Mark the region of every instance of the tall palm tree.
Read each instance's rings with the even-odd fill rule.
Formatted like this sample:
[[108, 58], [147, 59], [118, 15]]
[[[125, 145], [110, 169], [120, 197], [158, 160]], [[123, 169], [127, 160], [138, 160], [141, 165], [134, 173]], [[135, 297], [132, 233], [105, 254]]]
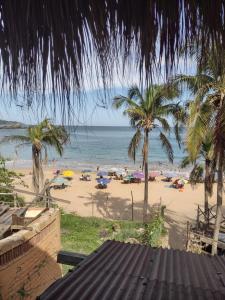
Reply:
[[183, 116], [183, 112], [179, 103], [172, 102], [172, 100], [179, 95], [179, 90], [168, 85], [155, 85], [145, 90], [144, 96], [136, 85], [129, 88], [127, 97], [121, 95], [114, 97], [113, 106], [117, 109], [124, 107], [124, 114], [129, 117], [131, 126], [135, 129], [135, 133], [131, 140], [128, 149], [128, 155], [135, 161], [137, 149], [140, 147], [142, 137], [144, 137], [143, 147], [142, 148], [144, 172], [145, 176], [144, 198], [143, 209], [143, 222], [147, 223], [148, 203], [148, 167], [149, 145], [149, 136], [154, 128], [159, 127], [159, 135], [162, 145], [166, 152], [170, 161], [173, 162], [173, 149], [166, 135], [171, 129], [167, 117], [172, 116], [176, 121], [174, 128], [178, 142], [180, 143], [179, 123]]
[[68, 140], [68, 135], [64, 127], [58, 126], [53, 125], [49, 119], [44, 119], [42, 122], [35, 126], [30, 126], [28, 127], [25, 135], [21, 135], [7, 136], [2, 139], [0, 143], [13, 142], [18, 142], [20, 143], [16, 146], [16, 150], [20, 146], [32, 144], [32, 152], [33, 174], [32, 181], [35, 192], [38, 193], [43, 183], [43, 168], [42, 164], [43, 160], [43, 150], [44, 152], [44, 160], [47, 161], [47, 148], [50, 146], [54, 148], [61, 157], [63, 150], [63, 146]]
[[195, 160], [200, 152], [201, 146], [208, 128], [213, 128], [213, 151], [217, 169], [217, 203], [215, 227], [214, 228], [212, 254], [216, 254], [221, 220], [222, 218], [223, 188], [223, 174], [224, 170], [225, 148], [225, 75], [224, 62], [220, 61], [221, 62], [216, 61], [214, 56], [209, 55], [209, 59], [202, 65], [198, 69], [196, 75], [192, 76], [180, 75], [175, 78], [175, 82], [178, 84], [185, 84], [192, 92], [195, 96], [195, 99], [190, 106], [190, 115], [188, 125], [187, 142], [187, 146], [191, 159]]
[[[212, 130], [209, 128], [205, 134], [204, 140], [202, 141], [197, 158], [193, 161], [190, 156], [186, 156], [183, 160], [181, 164], [182, 169], [183, 168], [190, 164], [193, 164], [193, 168], [190, 174], [190, 183], [195, 184], [201, 180], [204, 172], [204, 203], [205, 221], [207, 221], [208, 220], [207, 215], [208, 217], [209, 205], [209, 198], [212, 194], [213, 190], [213, 183], [214, 179], [215, 167], [216, 162], [214, 156], [213, 147], [213, 143]], [[203, 160], [204, 161], [204, 165], [203, 167], [201, 161]]]

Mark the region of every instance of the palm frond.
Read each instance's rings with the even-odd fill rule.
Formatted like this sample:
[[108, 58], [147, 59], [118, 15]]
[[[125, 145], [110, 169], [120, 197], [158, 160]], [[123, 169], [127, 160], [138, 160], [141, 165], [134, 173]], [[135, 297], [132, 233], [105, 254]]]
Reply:
[[203, 175], [204, 169], [202, 165], [196, 164], [195, 165], [190, 174], [189, 180], [192, 185], [196, 185], [195, 184], [203, 181]]
[[120, 95], [117, 95], [119, 96], [115, 96], [113, 99], [113, 103], [112, 106], [117, 109], [121, 108], [127, 101], [128, 98], [124, 96]]
[[136, 158], [136, 154], [137, 150], [140, 146], [141, 138], [142, 138], [142, 134], [140, 129], [137, 129], [133, 137], [132, 138], [128, 148], [128, 155], [135, 163]]
[[0, 21], [2, 27], [0, 39], [0, 61], [2, 72], [1, 86], [6, 88], [10, 87], [12, 98], [22, 90], [26, 97], [37, 101], [36, 90], [43, 96], [43, 103], [45, 99], [44, 94], [50, 89], [55, 101], [62, 109], [62, 113], [71, 107], [70, 98], [71, 91], [80, 91], [86, 80], [93, 85], [93, 73], [98, 80], [102, 79], [104, 87], [113, 80], [113, 70], [118, 70], [134, 65], [139, 72], [140, 79], [145, 79], [146, 83], [155, 76], [153, 70], [158, 72], [163, 69], [167, 76], [176, 64], [181, 53], [186, 60], [193, 47], [200, 53], [201, 60], [208, 57], [209, 50], [214, 44], [217, 51], [217, 56], [224, 57], [224, 1], [218, 0], [212, 5], [205, 1], [181, 0], [171, 7], [171, 1], [146, 0], [140, 6], [136, 0], [122, 1], [95, 1], [91, 0], [81, 1], [58, 1], [52, 0], [46, 1], [40, 0], [38, 1], [0, 1], [0, 8], [1, 12]]
[[170, 130], [170, 126], [168, 122], [165, 118], [158, 116], [156, 116], [156, 119], [160, 124], [165, 132], [171, 131]]
[[128, 98], [130, 99], [134, 99], [136, 103], [137, 102], [140, 103], [140, 104], [144, 102], [144, 100], [140, 90], [139, 89], [137, 85], [135, 85], [131, 86], [128, 90]]
[[205, 74], [190, 75], [186, 75], [180, 74], [181, 75], [176, 75], [172, 80], [172, 84], [176, 86], [179, 86], [187, 88], [191, 91], [194, 96], [199, 90], [199, 89], [204, 88], [209, 85], [213, 82], [213, 78], [212, 77]]
[[211, 116], [211, 109], [212, 109], [209, 104], [205, 102], [202, 104], [197, 101], [196, 101], [192, 103], [191, 102], [190, 109], [189, 120], [187, 136], [187, 149], [189, 153], [192, 160], [195, 160], [200, 150], [203, 141], [209, 125]]
[[162, 146], [166, 153], [170, 162], [173, 163], [174, 156], [172, 147], [169, 141], [165, 135], [161, 132], [160, 133], [160, 138], [162, 145]]
[[190, 158], [187, 156], [183, 158], [180, 164], [181, 169], [182, 168], [186, 168], [191, 162]]

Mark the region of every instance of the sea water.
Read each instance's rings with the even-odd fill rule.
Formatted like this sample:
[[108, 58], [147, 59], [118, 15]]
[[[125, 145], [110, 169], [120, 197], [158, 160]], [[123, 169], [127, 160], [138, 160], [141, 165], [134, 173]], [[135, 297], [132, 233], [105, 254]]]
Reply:
[[[80, 126], [76, 127], [66, 127], [70, 135], [70, 142], [65, 146], [62, 158], [50, 147], [48, 150], [48, 162], [56, 167], [63, 168], [72, 168], [76, 169], [91, 168], [96, 169], [98, 166], [105, 169], [113, 167], [126, 167], [134, 169], [138, 169], [142, 163], [141, 146], [137, 153], [135, 164], [128, 156], [128, 147], [132, 137], [136, 131], [129, 127], [93, 126]], [[160, 128], [156, 128], [150, 133], [149, 140], [149, 160], [151, 169], [174, 169], [178, 168], [182, 159], [185, 155], [183, 147], [179, 148], [174, 133], [167, 135], [174, 152], [174, 165], [170, 164], [159, 138]], [[22, 144], [12, 142], [5, 144], [0, 144], [0, 151], [1, 155], [8, 159], [8, 164], [18, 168], [21, 167], [27, 167], [31, 165], [31, 145]], [[24, 135], [27, 129], [0, 129], [0, 140], [3, 136], [16, 135]], [[185, 138], [185, 132], [183, 132], [181, 137]]]

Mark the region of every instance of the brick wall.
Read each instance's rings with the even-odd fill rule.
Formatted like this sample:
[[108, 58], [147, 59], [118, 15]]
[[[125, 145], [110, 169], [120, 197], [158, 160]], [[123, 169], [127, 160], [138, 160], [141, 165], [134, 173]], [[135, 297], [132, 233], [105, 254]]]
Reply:
[[61, 267], [56, 262], [57, 252], [61, 249], [60, 238], [60, 215], [58, 210], [51, 209], [43, 214], [40, 218], [33, 222], [30, 226], [34, 229], [32, 231], [22, 230], [0, 241], [0, 299], [34, 299], [54, 281], [61, 276]]

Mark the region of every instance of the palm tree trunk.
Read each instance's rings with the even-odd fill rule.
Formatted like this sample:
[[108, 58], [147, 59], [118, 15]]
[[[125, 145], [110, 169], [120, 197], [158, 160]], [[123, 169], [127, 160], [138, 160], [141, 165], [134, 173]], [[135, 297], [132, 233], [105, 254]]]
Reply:
[[224, 159], [223, 150], [221, 150], [219, 155], [218, 164], [218, 169], [217, 188], [217, 203], [216, 218], [214, 230], [213, 240], [212, 251], [212, 255], [218, 254], [217, 253], [217, 248], [219, 233], [222, 216], [222, 210], [223, 192], [223, 163]]
[[144, 170], [145, 180], [144, 195], [143, 212], [143, 223], [147, 223], [148, 219], [148, 155], [149, 139], [148, 134], [149, 136], [149, 130], [147, 129], [145, 129], [144, 144]]
[[210, 176], [210, 161], [206, 159], [205, 162], [205, 171], [204, 188], [204, 204], [205, 220], [206, 225], [208, 222], [208, 211], [209, 213], [208, 209], [209, 208], [208, 206], [209, 190], [209, 186], [210, 182], [209, 184]]
[[40, 170], [41, 166], [40, 155], [40, 150], [34, 145], [32, 145], [32, 154], [33, 170], [32, 181], [34, 189], [37, 194], [39, 193], [40, 185]]

